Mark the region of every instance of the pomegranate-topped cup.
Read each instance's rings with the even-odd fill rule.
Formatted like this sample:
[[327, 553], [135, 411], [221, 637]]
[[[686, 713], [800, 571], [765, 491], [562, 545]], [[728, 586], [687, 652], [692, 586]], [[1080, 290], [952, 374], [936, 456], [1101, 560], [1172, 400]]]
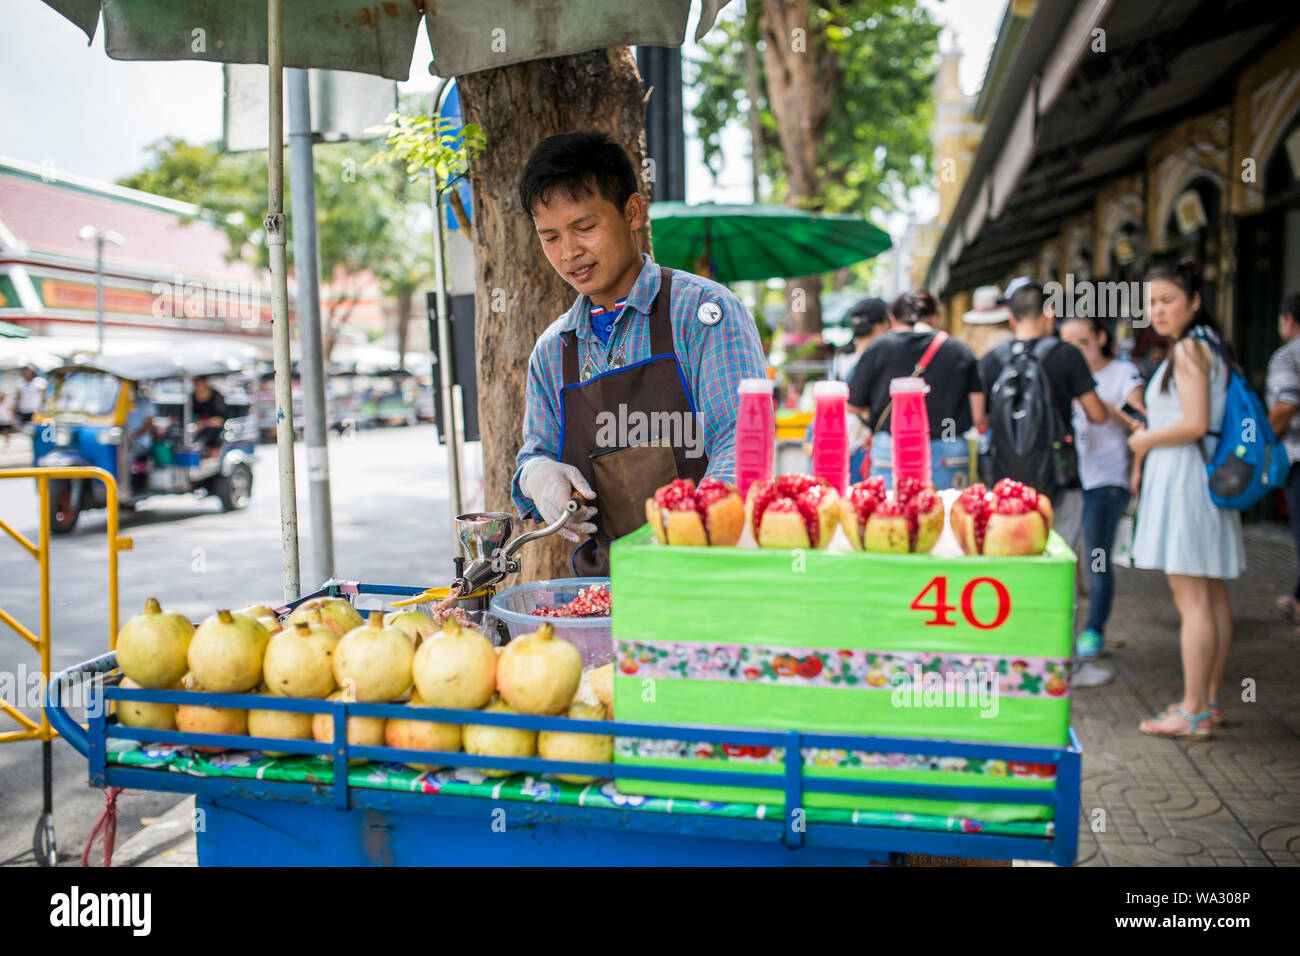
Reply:
[[693, 546], [719, 545], [730, 546], [737, 544], [743, 529], [744, 507], [736, 487], [716, 479], [704, 478], [697, 488], [691, 479], [678, 479], [657, 490], [654, 496], [646, 501], [647, 520], [659, 541], [666, 544]]
[[910, 477], [900, 478], [894, 492], [886, 492], [884, 478], [872, 477], [851, 487], [847, 500], [841, 506], [842, 526], [854, 549], [885, 553], [928, 553], [934, 546], [942, 532], [944, 520], [943, 504], [932, 486]]
[[964, 553], [994, 556], [1017, 556], [1036, 555], [1043, 552], [1054, 519], [1049, 497], [1018, 481], [1003, 479], [991, 491], [982, 483], [974, 485], [962, 492], [953, 505], [951, 515], [952, 529]]
[[804, 474], [790, 474], [752, 484], [746, 502], [746, 518], [760, 547], [785, 548], [825, 548], [834, 534], [841, 502], [836, 490], [824, 479]]

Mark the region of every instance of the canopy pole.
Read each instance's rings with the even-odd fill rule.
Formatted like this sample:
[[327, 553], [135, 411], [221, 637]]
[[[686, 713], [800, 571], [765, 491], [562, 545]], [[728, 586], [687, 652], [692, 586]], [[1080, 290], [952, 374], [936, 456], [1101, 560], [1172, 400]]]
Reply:
[[[450, 309], [446, 288], [443, 217], [439, 179], [436, 173], [430, 178], [430, 197], [434, 215], [433, 230], [433, 242], [437, 320], [439, 393], [440, 391], [442, 435], [447, 453], [447, 468], [449, 487], [450, 523], [454, 557], [465, 555], [455, 524], [455, 518], [463, 512], [460, 437], [457, 429], [452, 379], [454, 358], [451, 346]], [[430, 113], [436, 124], [440, 114], [443, 97], [449, 87], [452, 77], [445, 77], [440, 82], [431, 101]]]
[[268, 166], [268, 212], [264, 222], [267, 238], [272, 284], [271, 294], [276, 405], [276, 426], [282, 542], [282, 579], [285, 603], [296, 600], [300, 594], [300, 587], [291, 378], [290, 337], [288, 309], [285, 221], [283, 201], [283, 0], [267, 0], [268, 23], [269, 113]]
[[304, 69], [288, 69], [287, 73], [290, 115], [289, 124], [291, 174], [296, 185], [293, 196], [295, 224], [296, 304], [304, 410], [304, 432], [308, 478], [313, 570], [312, 585], [335, 578], [335, 570], [330, 475], [327, 439], [328, 424], [325, 391], [325, 367], [319, 293], [319, 261], [309, 71]]

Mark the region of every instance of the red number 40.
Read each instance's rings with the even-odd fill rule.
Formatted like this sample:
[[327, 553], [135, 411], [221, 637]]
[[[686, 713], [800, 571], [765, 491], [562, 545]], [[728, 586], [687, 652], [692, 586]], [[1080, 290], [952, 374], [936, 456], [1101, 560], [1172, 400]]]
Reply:
[[[983, 577], [970, 580], [962, 590], [960, 610], [963, 617], [971, 626], [981, 629], [994, 629], [1006, 622], [1011, 610], [1011, 599], [1006, 587], [997, 579]], [[946, 576], [935, 576], [909, 605], [912, 610], [933, 612], [933, 618], [924, 622], [926, 626], [955, 626], [956, 622], [948, 616], [958, 607], [947, 603], [947, 587], [948, 581]], [[997, 611], [993, 620], [987, 623], [979, 621], [974, 615], [973, 600], [976, 588], [983, 584], [993, 587], [997, 600]], [[935, 603], [927, 604], [921, 601], [933, 591]]]

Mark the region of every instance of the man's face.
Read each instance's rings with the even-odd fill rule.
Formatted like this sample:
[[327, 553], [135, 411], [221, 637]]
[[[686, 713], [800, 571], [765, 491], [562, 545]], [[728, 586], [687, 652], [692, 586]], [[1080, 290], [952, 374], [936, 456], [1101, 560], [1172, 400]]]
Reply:
[[592, 188], [586, 195], [573, 200], [557, 189], [549, 196], [548, 206], [538, 202], [533, 209], [534, 223], [545, 254], [555, 270], [579, 293], [597, 297], [614, 289], [639, 260], [633, 233], [643, 225], [644, 205], [640, 195], [633, 193], [622, 211]]

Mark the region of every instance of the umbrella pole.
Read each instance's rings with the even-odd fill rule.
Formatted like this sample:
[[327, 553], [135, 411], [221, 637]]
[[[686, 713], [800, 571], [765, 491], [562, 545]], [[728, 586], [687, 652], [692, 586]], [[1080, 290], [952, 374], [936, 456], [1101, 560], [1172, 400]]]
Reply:
[[297, 328], [299, 337], [302, 396], [305, 405], [304, 432], [309, 483], [309, 506], [313, 563], [313, 584], [333, 578], [335, 570], [330, 477], [327, 442], [329, 425], [325, 395], [325, 361], [320, 311], [317, 221], [310, 100], [309, 70], [291, 68], [287, 73], [290, 104], [290, 155], [291, 173], [298, 184], [294, 195]]
[[271, 294], [276, 407], [276, 423], [282, 546], [282, 579], [285, 603], [296, 600], [300, 593], [300, 587], [291, 378], [290, 340], [288, 309], [285, 221], [283, 209], [283, 0], [267, 0], [269, 89], [268, 190], [269, 211], [265, 219], [272, 285]]
[[[433, 231], [433, 243], [435, 274], [439, 392], [441, 404], [441, 429], [446, 450], [449, 488], [450, 523], [453, 533], [453, 557], [464, 556], [464, 549], [459, 537], [455, 532], [457, 516], [463, 511], [460, 433], [457, 431], [452, 377], [454, 358], [451, 345], [450, 308], [446, 291], [446, 282], [443, 225], [443, 212], [439, 187], [439, 177], [435, 174], [430, 181], [430, 196], [434, 214]], [[435, 122], [439, 119], [443, 97], [449, 87], [451, 77], [444, 77], [434, 93], [430, 113]]]

